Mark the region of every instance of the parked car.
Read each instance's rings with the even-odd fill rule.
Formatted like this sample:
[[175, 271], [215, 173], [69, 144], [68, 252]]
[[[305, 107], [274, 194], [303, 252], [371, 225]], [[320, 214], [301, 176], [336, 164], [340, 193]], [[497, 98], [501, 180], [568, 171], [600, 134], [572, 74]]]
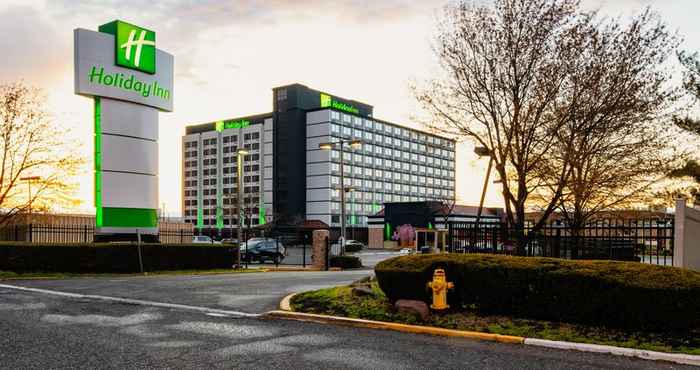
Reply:
[[234, 238], [225, 238], [221, 240], [222, 245], [223, 244], [238, 244], [238, 239]]
[[202, 235], [197, 235], [199, 236], [193, 236], [192, 243], [197, 244], [205, 244], [203, 243], [212, 244], [222, 244], [220, 243], [222, 242], [213, 240], [211, 237]]
[[257, 262], [262, 263], [268, 260], [275, 263], [280, 263], [286, 257], [286, 248], [282, 243], [278, 243], [275, 239], [263, 238], [253, 238], [244, 243], [241, 248], [241, 254], [244, 261], [251, 262]]
[[365, 248], [364, 244], [358, 241], [354, 240], [347, 240], [345, 244], [345, 251], [348, 252], [356, 252], [360, 251]]

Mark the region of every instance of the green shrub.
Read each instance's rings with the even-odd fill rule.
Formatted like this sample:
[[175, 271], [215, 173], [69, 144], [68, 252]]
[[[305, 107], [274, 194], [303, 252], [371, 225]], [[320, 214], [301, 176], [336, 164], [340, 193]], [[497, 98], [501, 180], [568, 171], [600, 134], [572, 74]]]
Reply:
[[455, 289], [448, 293], [448, 300], [453, 307], [470, 307], [484, 313], [509, 315], [519, 317], [598, 325], [638, 330], [681, 330], [700, 327], [700, 273], [676, 268], [650, 265], [633, 262], [565, 260], [561, 259], [480, 255], [439, 254], [404, 256], [380, 262], [375, 269], [380, 286], [390, 300], [415, 299], [429, 302], [431, 295], [426, 286], [436, 268], [445, 268], [447, 279], [455, 284]]
[[[107, 243], [85, 244], [41, 244], [19, 243], [0, 243], [0, 270], [18, 272], [54, 272], [77, 273], [125, 273], [140, 272], [138, 250], [136, 244], [111, 244]], [[225, 245], [207, 244], [142, 244], [141, 249], [144, 271], [215, 269], [231, 268], [235, 262], [238, 251], [237, 247]]]
[[344, 269], [362, 268], [361, 260], [355, 256], [351, 256], [345, 255], [343, 256], [334, 256], [330, 257], [330, 267], [338, 267]]

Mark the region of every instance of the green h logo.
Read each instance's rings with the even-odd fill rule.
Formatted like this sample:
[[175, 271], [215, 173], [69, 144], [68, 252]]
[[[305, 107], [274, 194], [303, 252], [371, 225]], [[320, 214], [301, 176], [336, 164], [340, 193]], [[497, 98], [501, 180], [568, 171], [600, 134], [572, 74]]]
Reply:
[[106, 24], [99, 27], [99, 31], [111, 34], [115, 36], [115, 46], [116, 64], [123, 67], [133, 69], [147, 73], [153, 74], [157, 71], [155, 67], [156, 61], [155, 32], [118, 20]]
[[322, 108], [325, 107], [331, 107], [332, 103], [332, 97], [329, 95], [322, 93], [320, 95], [320, 103]]

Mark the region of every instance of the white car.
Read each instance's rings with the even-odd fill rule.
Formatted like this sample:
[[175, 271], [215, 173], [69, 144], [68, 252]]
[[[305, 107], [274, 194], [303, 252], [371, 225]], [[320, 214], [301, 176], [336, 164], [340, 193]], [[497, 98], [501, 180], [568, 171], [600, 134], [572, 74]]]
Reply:
[[202, 235], [198, 235], [200, 236], [193, 236], [192, 243], [197, 244], [221, 244], [221, 242], [219, 241], [214, 241], [211, 237]]
[[412, 254], [413, 250], [410, 248], [402, 248], [399, 252], [400, 255], [408, 255]]

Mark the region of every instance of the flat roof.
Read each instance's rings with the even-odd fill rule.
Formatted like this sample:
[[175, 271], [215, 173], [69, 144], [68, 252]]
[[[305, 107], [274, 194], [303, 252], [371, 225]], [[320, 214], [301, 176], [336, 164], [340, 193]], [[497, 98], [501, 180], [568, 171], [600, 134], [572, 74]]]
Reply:
[[[216, 124], [217, 120], [213, 122], [210, 122], [201, 124], [197, 124], [186, 126], [186, 135], [212, 131], [216, 131]], [[246, 120], [250, 121], [251, 125], [259, 124], [263, 123], [266, 118], [272, 118], [272, 112], [260, 114], [245, 116], [220, 120], [218, 121], [231, 121]]]

